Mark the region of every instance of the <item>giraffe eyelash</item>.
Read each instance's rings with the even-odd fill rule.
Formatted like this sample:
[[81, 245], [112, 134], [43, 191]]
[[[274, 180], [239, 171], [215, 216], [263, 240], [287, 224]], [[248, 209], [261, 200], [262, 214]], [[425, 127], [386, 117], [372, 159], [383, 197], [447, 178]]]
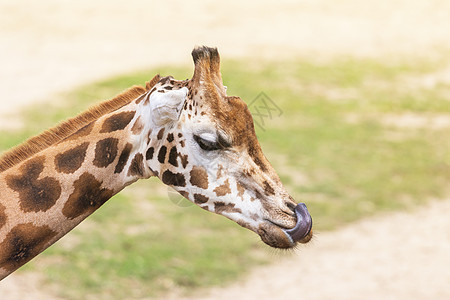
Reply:
[[198, 135], [193, 135], [194, 139], [200, 147], [201, 148], [206, 151], [222, 150], [228, 148], [232, 145], [226, 141], [223, 137], [219, 135], [218, 137], [218, 141], [211, 141], [203, 138]]
[[194, 139], [200, 147], [201, 148], [206, 151], [211, 151], [218, 150], [222, 149], [221, 145], [217, 142], [214, 142], [204, 139], [197, 135], [194, 135]]

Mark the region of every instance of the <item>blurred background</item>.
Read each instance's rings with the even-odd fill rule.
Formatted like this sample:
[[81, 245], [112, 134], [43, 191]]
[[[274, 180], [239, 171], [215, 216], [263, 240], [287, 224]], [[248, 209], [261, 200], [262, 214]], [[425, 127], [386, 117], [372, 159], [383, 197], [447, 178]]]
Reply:
[[[173, 199], [165, 186], [155, 179], [137, 183], [116, 196], [74, 230], [38, 257], [0, 283], [1, 299], [189, 299], [295, 299], [449, 299], [450, 265], [450, 108], [450, 2], [435, 0], [394, 0], [364, 1], [349, 0], [273, 1], [124, 1], [0, 0], [0, 152], [7, 149], [102, 100], [109, 99], [131, 85], [141, 85], [158, 73], [184, 79], [192, 77], [193, 67], [190, 53], [195, 44], [218, 47], [222, 60], [222, 73], [229, 95], [237, 95], [247, 102], [257, 123], [257, 134], [264, 151], [293, 197], [307, 204], [313, 217], [317, 235], [311, 243], [292, 252], [273, 251], [263, 244], [256, 235], [223, 218]], [[278, 113], [262, 118], [255, 114], [264, 102], [274, 106]]]

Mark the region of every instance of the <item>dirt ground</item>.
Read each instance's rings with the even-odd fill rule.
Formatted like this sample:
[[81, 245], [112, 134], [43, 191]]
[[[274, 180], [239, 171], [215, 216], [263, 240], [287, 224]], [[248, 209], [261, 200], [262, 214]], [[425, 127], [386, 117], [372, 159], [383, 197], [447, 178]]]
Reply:
[[[218, 47], [223, 57], [232, 58], [258, 57], [272, 59], [296, 56], [327, 58], [339, 55], [380, 57], [396, 55], [425, 56], [450, 49], [450, 2], [442, 0], [388, 0], [368, 1], [346, 0], [339, 1], [327, 0], [238, 1], [234, 0], [219, 2], [194, 0], [181, 2], [172, 0], [155, 2], [140, 0], [124, 1], [88, 0], [72, 1], [50, 0], [33, 1], [1, 0], [0, 6], [0, 126], [7, 128], [20, 126], [18, 111], [32, 102], [45, 104], [46, 98], [96, 79], [167, 63], [191, 64], [190, 52], [193, 46], [205, 44]], [[318, 234], [313, 243], [294, 255], [283, 258], [275, 256], [273, 265], [256, 269], [243, 281], [227, 287], [201, 291], [203, 299], [240, 299], [244, 294], [246, 299], [450, 299], [450, 232], [450, 200], [442, 200], [409, 212], [401, 212], [362, 221], [336, 231]], [[13, 274], [0, 283], [0, 295], [2, 299], [55, 299], [40, 283], [38, 274]]]
[[403, 212], [381, 216], [361, 221], [336, 231], [319, 234], [312, 243], [293, 255], [283, 258], [277, 255], [272, 265], [253, 270], [242, 282], [237, 282], [229, 286], [201, 292], [189, 299], [247, 299], [251, 300], [280, 299], [337, 300], [422, 299], [450, 299], [449, 285], [450, 281], [450, 217], [450, 200], [434, 203], [409, 213]]

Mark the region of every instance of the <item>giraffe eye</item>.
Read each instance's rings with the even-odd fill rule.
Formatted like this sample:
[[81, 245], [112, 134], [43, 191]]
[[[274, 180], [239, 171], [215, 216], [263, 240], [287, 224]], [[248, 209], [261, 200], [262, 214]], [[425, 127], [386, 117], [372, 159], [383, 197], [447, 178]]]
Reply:
[[194, 139], [203, 150], [207, 151], [211, 151], [216, 150], [223, 149], [223, 147], [220, 143], [216, 142], [214, 142], [204, 139], [197, 135], [193, 135]]

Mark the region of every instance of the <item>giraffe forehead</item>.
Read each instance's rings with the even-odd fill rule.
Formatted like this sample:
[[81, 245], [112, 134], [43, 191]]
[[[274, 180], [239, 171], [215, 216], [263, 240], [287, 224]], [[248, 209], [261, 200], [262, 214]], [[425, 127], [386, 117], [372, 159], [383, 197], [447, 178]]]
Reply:
[[[218, 102], [221, 105], [214, 105], [216, 106], [207, 105], [207, 108], [203, 111], [207, 112], [207, 116], [204, 116], [210, 121], [208, 127], [216, 128], [226, 136], [231, 141], [231, 145], [240, 153], [247, 153], [249, 157], [256, 165], [260, 169], [259, 172], [270, 172], [271, 168], [262, 152], [261, 147], [257, 139], [252, 116], [246, 104], [238, 97], [227, 97]], [[201, 137], [210, 141], [216, 141], [217, 137], [209, 131], [209, 132], [202, 133]], [[198, 126], [202, 126], [200, 121]]]
[[[189, 91], [187, 100], [183, 108], [186, 112], [185, 117], [180, 122], [189, 121], [196, 126], [204, 126], [211, 127], [222, 132], [231, 140], [234, 147], [237, 147], [239, 152], [247, 152], [251, 159], [262, 172], [270, 171], [270, 166], [264, 156], [256, 136], [253, 120], [252, 116], [245, 102], [239, 97], [229, 97], [220, 92], [214, 84], [206, 82], [197, 85], [191, 80], [178, 81], [170, 76], [161, 79], [154, 89], [160, 92], [187, 87]], [[216, 135], [209, 132], [204, 132], [201, 137], [210, 141], [216, 141]], [[162, 134], [158, 134], [158, 138], [162, 138]]]
[[[204, 118], [208, 119], [208, 123], [212, 126], [222, 131], [233, 140], [233, 144], [243, 144], [241, 143], [250, 138], [252, 143], [256, 141], [256, 135], [254, 130], [253, 119], [248, 107], [242, 99], [238, 97], [229, 97], [223, 96], [216, 92], [213, 87], [207, 87], [196, 95], [191, 95], [189, 102], [184, 105], [191, 110], [198, 110], [199, 123], [204, 123]], [[201, 137], [210, 140], [215, 138], [208, 136], [207, 132]]]

